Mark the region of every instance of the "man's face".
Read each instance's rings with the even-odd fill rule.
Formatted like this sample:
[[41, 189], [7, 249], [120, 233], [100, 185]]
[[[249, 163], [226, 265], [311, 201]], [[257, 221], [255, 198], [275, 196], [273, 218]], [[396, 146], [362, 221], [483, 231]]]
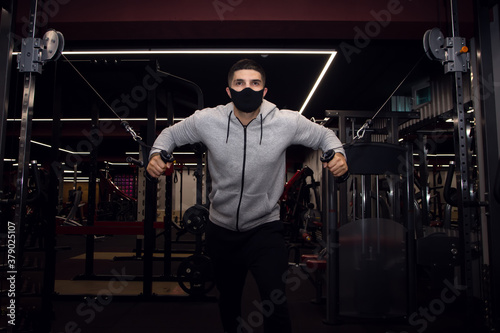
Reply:
[[[254, 70], [246, 69], [242, 69], [244, 70], [239, 70], [235, 71], [233, 77], [230, 88], [238, 92], [246, 88], [250, 88], [256, 91], [260, 91], [260, 90], [264, 89], [264, 96], [266, 93], [268, 88], [264, 88], [264, 83], [260, 73]], [[231, 96], [228, 88], [227, 90], [229, 96]]]

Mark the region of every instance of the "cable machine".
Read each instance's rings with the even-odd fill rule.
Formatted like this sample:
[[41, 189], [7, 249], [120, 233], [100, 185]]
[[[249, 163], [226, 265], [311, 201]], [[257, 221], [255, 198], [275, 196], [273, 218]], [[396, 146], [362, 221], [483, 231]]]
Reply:
[[[24, 73], [23, 78], [23, 89], [17, 177], [15, 198], [6, 201], [15, 204], [14, 221], [3, 221], [8, 224], [9, 232], [8, 240], [7, 269], [6, 273], [10, 282], [9, 293], [9, 305], [13, 315], [8, 323], [7, 332], [14, 332], [24, 329], [33, 329], [30, 325], [38, 325], [43, 332], [47, 332], [50, 328], [49, 318], [51, 314], [50, 297], [53, 290], [49, 281], [53, 279], [54, 257], [54, 241], [47, 235], [52, 229], [54, 220], [48, 221], [45, 227], [44, 240], [40, 239], [38, 250], [44, 251], [43, 283], [40, 309], [34, 309], [41, 312], [43, 320], [29, 319], [37, 314], [28, 312], [23, 307], [23, 286], [27, 280], [25, 269], [25, 256], [28, 251], [25, 247], [27, 222], [28, 217], [26, 211], [28, 203], [30, 168], [31, 138], [36, 76], [42, 73], [42, 66], [51, 60], [57, 60], [62, 53], [64, 46], [64, 38], [62, 34], [54, 30], [48, 30], [42, 38], [36, 38], [36, 17], [38, 2], [33, 0], [30, 7], [30, 16], [28, 28], [29, 37], [21, 39], [21, 52], [18, 58], [18, 68], [20, 73]], [[9, 29], [8, 25], [12, 26], [12, 16], [7, 15], [2, 6], [2, 39], [7, 47], [2, 70], [5, 70], [5, 87], [2, 91], [2, 100], [7, 101], [13, 45], [12, 36], [8, 33], [4, 35]], [[37, 163], [31, 162], [31, 177], [35, 177], [38, 194], [42, 191]], [[3, 160], [7, 107], [6, 103], [2, 108], [2, 143], [1, 154]], [[41, 206], [39, 210], [45, 210], [50, 205], [46, 204]], [[14, 6], [11, 2], [10, 11], [12, 15]], [[46, 213], [52, 213], [50, 209]], [[31, 306], [25, 304], [26, 308]], [[24, 311], [22, 316], [21, 309]]]

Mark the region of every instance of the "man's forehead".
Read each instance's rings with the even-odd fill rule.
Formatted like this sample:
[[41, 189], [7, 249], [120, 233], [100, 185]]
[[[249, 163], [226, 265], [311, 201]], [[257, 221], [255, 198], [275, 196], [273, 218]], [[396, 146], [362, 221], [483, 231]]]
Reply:
[[233, 79], [233, 80], [242, 79], [261, 80], [262, 80], [262, 76], [261, 75], [258, 71], [250, 69], [242, 69], [234, 72]]

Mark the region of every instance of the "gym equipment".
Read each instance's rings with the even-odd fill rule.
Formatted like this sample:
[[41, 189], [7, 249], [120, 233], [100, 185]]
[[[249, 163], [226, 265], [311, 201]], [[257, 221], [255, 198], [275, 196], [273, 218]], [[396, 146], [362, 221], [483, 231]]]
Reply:
[[[313, 195], [317, 206], [320, 204], [318, 189], [320, 183], [315, 181], [313, 170], [306, 166], [300, 170], [285, 184], [284, 191], [280, 198], [280, 209], [281, 219], [284, 223], [286, 228], [286, 235], [289, 239], [289, 243], [307, 243], [316, 241], [316, 233], [320, 232], [322, 224], [318, 206], [315, 210], [314, 204], [310, 201]], [[297, 256], [295, 262], [298, 263], [299, 257]]]
[[[354, 206], [349, 218], [345, 220], [338, 219], [337, 206], [337, 184], [329, 172], [324, 171], [323, 177], [324, 191], [323, 195], [324, 219], [327, 223], [326, 228], [326, 300], [327, 312], [325, 322], [331, 324], [337, 323], [340, 316], [371, 318], [400, 318], [409, 314], [415, 307], [415, 265], [413, 261], [415, 250], [413, 234], [414, 227], [413, 204], [413, 182], [412, 151], [410, 146], [404, 147], [398, 145], [383, 143], [357, 142], [346, 147], [346, 151], [351, 179], [351, 190], [346, 186], [339, 191], [339, 196], [351, 197], [346, 206], [339, 206], [340, 211], [347, 209], [350, 204]], [[380, 217], [379, 185], [380, 177], [385, 177], [392, 185], [388, 186], [392, 192], [387, 202], [391, 219]], [[362, 200], [353, 200], [360, 195]], [[356, 181], [362, 185], [357, 189]]]
[[[425, 33], [423, 39], [424, 49], [428, 57], [432, 60], [440, 61], [446, 74], [450, 73], [454, 74], [454, 108], [456, 113], [454, 127], [456, 165], [458, 169], [456, 200], [451, 195], [449, 186], [445, 197], [451, 206], [457, 204], [460, 235], [459, 250], [462, 261], [460, 279], [462, 284], [466, 286], [464, 293], [470, 301], [476, 296], [474, 292], [476, 283], [481, 280], [480, 271], [474, 270], [473, 245], [472, 233], [477, 215], [477, 207], [482, 204], [476, 200], [474, 192], [474, 179], [471, 172], [473, 144], [470, 132], [471, 126], [467, 119], [466, 111], [464, 107], [463, 84], [463, 73], [468, 71], [470, 66], [470, 54], [466, 45], [465, 38], [459, 37], [458, 12], [457, 0], [451, 0], [452, 28], [452, 37], [444, 38], [443, 34], [436, 28], [430, 30]], [[468, 301], [466, 305], [465, 314], [468, 322], [473, 322], [474, 310], [474, 302]]]
[[[29, 164], [31, 153], [31, 138], [34, 107], [36, 74], [41, 74], [43, 65], [52, 59], [56, 61], [62, 51], [64, 44], [64, 39], [62, 34], [53, 30], [47, 31], [42, 39], [36, 37], [37, 0], [31, 1], [28, 28], [28, 37], [22, 39], [21, 52], [18, 57], [18, 68], [20, 73], [24, 73], [20, 131], [19, 140], [19, 147], [14, 219], [14, 236], [16, 240], [14, 250], [15, 258], [9, 266], [9, 272], [14, 278], [15, 286], [22, 287], [24, 254], [23, 243], [23, 234], [27, 221]], [[50, 326], [49, 319], [51, 315], [50, 298], [51, 286], [44, 286], [41, 302], [41, 313], [45, 320], [41, 320], [38, 324], [40, 331], [48, 331]], [[14, 313], [18, 313], [21, 307], [19, 289], [9, 299], [14, 305]], [[43, 273], [46, 279], [53, 277], [52, 265], [50, 262]], [[49, 257], [53, 250], [46, 248], [45, 255], [47, 262], [53, 260]], [[13, 331], [19, 328], [11, 324], [7, 331]], [[47, 204], [42, 209], [50, 210]], [[14, 39], [9, 33], [8, 39]]]
[[198, 254], [195, 254], [183, 260], [178, 267], [177, 276], [180, 287], [188, 294], [194, 296], [202, 296], [207, 294], [215, 285], [213, 272], [210, 258], [206, 256]]
[[123, 192], [112, 180], [108, 172], [105, 173], [101, 171], [99, 174], [99, 186], [100, 200], [97, 212], [97, 220], [120, 221], [135, 221], [137, 218], [137, 199], [130, 196]]
[[202, 234], [205, 232], [207, 224], [209, 220], [209, 211], [205, 206], [201, 205], [196, 205], [191, 207], [186, 210], [181, 221], [181, 226], [191, 233], [197, 235]]
[[[172, 248], [171, 229], [173, 222], [171, 221], [172, 211], [171, 177], [166, 176], [165, 197], [165, 215], [163, 223], [157, 222], [157, 181], [144, 172], [145, 176], [144, 221], [138, 222], [130, 218], [129, 209], [125, 209], [126, 214], [112, 212], [113, 221], [91, 221], [90, 208], [89, 212], [88, 225], [76, 228], [57, 226], [57, 233], [79, 234], [91, 236], [98, 234], [106, 235], [110, 234], [144, 235], [144, 251], [140, 242], [136, 243], [136, 256], [124, 258], [115, 258], [115, 260], [143, 260], [143, 276], [138, 278], [143, 280], [143, 292], [139, 296], [147, 298], [153, 296], [152, 289], [153, 280], [170, 281], [178, 281], [178, 276], [171, 274], [172, 260]], [[141, 129], [141, 133], [147, 133], [146, 144], [127, 122], [121, 118], [64, 55], [63, 56], [70, 66], [74, 69], [121, 122], [121, 126], [126, 130], [139, 145], [140, 159], [126, 158], [127, 162], [143, 167], [148, 159], [152, 143], [156, 137], [156, 113], [157, 109], [155, 105], [157, 98], [165, 103], [168, 113], [167, 118], [173, 123], [172, 93], [157, 89], [148, 90], [147, 119], [148, 117], [147, 128]], [[200, 256], [203, 251], [202, 244], [202, 235], [207, 219], [206, 208], [195, 207], [196, 212], [191, 219], [186, 219], [186, 229], [195, 235], [196, 240], [191, 242], [196, 244], [195, 254]], [[94, 248], [93, 237], [87, 237], [85, 274], [78, 279], [108, 279], [113, 277], [93, 275], [93, 254]], [[124, 200], [133, 204], [135, 200], [127, 196], [114, 185], [107, 175], [101, 178], [102, 189], [108, 192], [100, 195], [102, 199], [108, 197], [110, 193], [120, 200]], [[89, 204], [95, 201], [95, 193], [91, 196], [91, 189], [95, 189], [95, 181], [97, 173], [97, 159], [96, 152], [94, 148], [91, 152], [91, 169], [95, 171], [94, 182], [89, 181]], [[199, 274], [192, 275], [187, 274], [181, 280], [194, 288], [194, 294], [200, 296], [203, 290], [207, 290], [210, 288], [200, 288], [196, 282], [188, 280], [192, 278], [197, 278]], [[197, 170], [197, 203], [201, 205], [202, 172], [201, 165], [201, 152]], [[163, 258], [153, 258], [153, 252], [155, 252], [156, 240], [162, 234], [164, 238]], [[164, 272], [163, 276], [153, 276], [153, 260], [159, 260], [163, 262]], [[157, 72], [165, 81], [179, 78], [164, 72], [160, 72], [156, 62]], [[161, 151], [160, 155], [165, 162], [173, 162], [174, 158], [165, 151]], [[202, 108], [202, 99], [201, 90], [197, 86], [196, 91], [198, 98], [199, 108]], [[93, 114], [93, 126], [96, 126], [99, 117], [96, 110]], [[183, 79], [182, 85], [195, 85]], [[163, 228], [163, 232], [158, 233], [154, 231], [159, 228]], [[200, 262], [196, 260], [194, 264], [197, 271], [201, 270], [195, 265]], [[196, 145], [195, 149], [202, 149], [201, 145]], [[165, 94], [158, 98], [158, 93]], [[117, 200], [111, 200], [112, 204]], [[130, 220], [124, 222], [118, 220]], [[162, 97], [166, 97], [165, 102]]]

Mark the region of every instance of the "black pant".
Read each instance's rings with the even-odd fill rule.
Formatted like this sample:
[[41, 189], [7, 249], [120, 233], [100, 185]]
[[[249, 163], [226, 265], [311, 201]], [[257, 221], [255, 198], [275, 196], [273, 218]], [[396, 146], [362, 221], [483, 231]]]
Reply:
[[[259, 326], [264, 325], [265, 332], [284, 333], [292, 332], [285, 293], [285, 283], [288, 266], [288, 256], [283, 235], [283, 226], [280, 220], [264, 224], [249, 231], [237, 232], [220, 227], [210, 222], [206, 230], [207, 252], [213, 261], [216, 285], [220, 293], [219, 306], [223, 326], [226, 333], [251, 333]], [[241, 305], [243, 289], [248, 271], [252, 273], [259, 289], [260, 297], [252, 301], [256, 309], [243, 318], [241, 314]]]

